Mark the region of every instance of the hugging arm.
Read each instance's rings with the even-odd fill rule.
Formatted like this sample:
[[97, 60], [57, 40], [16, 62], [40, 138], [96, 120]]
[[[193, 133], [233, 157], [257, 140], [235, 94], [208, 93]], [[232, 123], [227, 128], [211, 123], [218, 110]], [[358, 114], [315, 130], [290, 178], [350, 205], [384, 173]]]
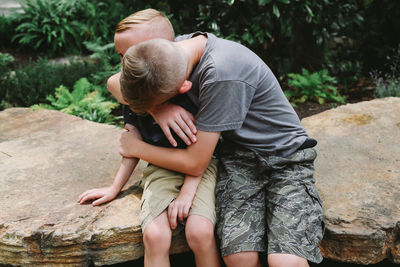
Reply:
[[[176, 146], [176, 141], [173, 137], [170, 130], [171, 128], [188, 146], [197, 141], [196, 140], [196, 135], [197, 130], [194, 124], [194, 118], [192, 114], [180, 106], [170, 103], [166, 103], [161, 105], [151, 113], [152, 116], [157, 123], [160, 127], [171, 144], [171, 145]], [[107, 80], [107, 88], [110, 93], [116, 98], [118, 102], [125, 105], [129, 105], [124, 99], [121, 92], [120, 80], [121, 72], [113, 75]]]
[[201, 176], [208, 165], [220, 136], [220, 132], [211, 132], [197, 131], [197, 137], [198, 141], [185, 149], [179, 149], [159, 147], [148, 144], [139, 139], [129, 131], [122, 133], [120, 141], [120, 154], [126, 157], [133, 157], [140, 158], [153, 164], [164, 168], [169, 169], [189, 175], [194, 176]]

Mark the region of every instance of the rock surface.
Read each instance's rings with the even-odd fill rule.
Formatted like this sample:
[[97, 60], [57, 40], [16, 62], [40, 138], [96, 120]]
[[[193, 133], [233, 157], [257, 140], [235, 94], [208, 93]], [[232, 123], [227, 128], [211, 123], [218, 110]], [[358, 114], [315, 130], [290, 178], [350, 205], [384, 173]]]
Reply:
[[364, 264], [376, 263], [386, 258], [390, 259], [396, 263], [400, 263], [400, 98], [387, 98], [378, 100], [347, 105], [306, 118], [302, 122], [310, 135], [318, 140], [317, 150], [316, 173], [317, 186], [323, 199], [324, 213], [327, 229], [323, 240], [320, 245], [324, 257], [336, 260]]
[[[92, 262], [97, 265], [111, 264], [136, 259], [143, 255], [142, 237], [138, 217], [141, 190], [136, 183], [140, 175], [140, 170], [134, 174], [126, 188], [114, 202], [98, 207], [76, 204], [76, 197], [88, 188], [110, 185], [121, 161], [117, 151], [119, 136], [122, 130], [115, 127], [90, 122], [54, 111], [34, 111], [18, 108], [0, 112], [0, 263], [29, 266], [87, 266]], [[322, 196], [327, 229], [321, 247], [324, 257], [340, 261], [367, 264], [376, 263], [386, 258], [400, 264], [400, 98], [387, 98], [343, 106], [302, 120], [311, 137], [318, 139], [316, 169], [317, 186]], [[179, 253], [189, 250], [181, 234], [174, 242], [171, 253]]]
[[[90, 122], [79, 118], [54, 111], [34, 111], [24, 108], [13, 108], [0, 112], [0, 263], [27, 266], [87, 266], [92, 263], [96, 265], [112, 264], [136, 259], [143, 256], [142, 234], [138, 218], [141, 190], [137, 183], [145, 163], [141, 162], [141, 168], [135, 173], [116, 200], [99, 207], [88, 205], [79, 205], [76, 201], [79, 194], [88, 189], [110, 185], [119, 167], [118, 141], [122, 129], [107, 125]], [[181, 234], [173, 242], [171, 253], [178, 253], [189, 251]]]

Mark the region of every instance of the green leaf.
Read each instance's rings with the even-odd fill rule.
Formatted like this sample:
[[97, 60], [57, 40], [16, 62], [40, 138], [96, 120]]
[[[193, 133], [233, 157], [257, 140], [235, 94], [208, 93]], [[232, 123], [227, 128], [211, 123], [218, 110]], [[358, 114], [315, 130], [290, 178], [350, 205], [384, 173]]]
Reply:
[[305, 5], [305, 7], [308, 13], [311, 17], [314, 17], [314, 14], [311, 9], [308, 5]]
[[273, 7], [273, 13], [278, 19], [280, 16], [280, 12], [278, 7], [274, 4]]
[[263, 6], [268, 4], [272, 2], [272, 0], [258, 0], [259, 5]]

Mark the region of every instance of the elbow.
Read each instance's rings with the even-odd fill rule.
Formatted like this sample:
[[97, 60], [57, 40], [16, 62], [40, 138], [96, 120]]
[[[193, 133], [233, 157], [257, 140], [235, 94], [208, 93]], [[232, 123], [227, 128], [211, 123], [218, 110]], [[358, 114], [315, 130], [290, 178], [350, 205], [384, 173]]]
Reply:
[[117, 75], [114, 75], [110, 77], [107, 81], [107, 89], [112, 95], [115, 90], [116, 83], [120, 82], [118, 81], [118, 77], [115, 76]]
[[208, 165], [208, 163], [193, 161], [191, 163], [187, 165], [187, 170], [186, 174], [189, 175], [197, 177], [202, 175], [206, 169]]

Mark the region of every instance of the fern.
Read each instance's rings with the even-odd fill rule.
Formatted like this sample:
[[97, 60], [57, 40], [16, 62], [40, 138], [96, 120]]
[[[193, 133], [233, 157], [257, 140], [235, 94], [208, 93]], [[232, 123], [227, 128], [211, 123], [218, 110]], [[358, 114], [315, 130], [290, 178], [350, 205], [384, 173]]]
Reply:
[[111, 123], [120, 118], [111, 114], [112, 110], [119, 106], [117, 102], [108, 101], [102, 96], [100, 92], [96, 90], [97, 86], [92, 85], [86, 78], [82, 78], [74, 84], [72, 92], [65, 86], [61, 86], [55, 89], [55, 95], [49, 95], [45, 98], [52, 104], [37, 104], [30, 107], [35, 110], [42, 109], [49, 109], [58, 110], [65, 113], [81, 117], [81, 118], [97, 122], [106, 123]]
[[336, 82], [335, 78], [330, 76], [327, 69], [324, 69], [318, 72], [311, 73], [307, 70], [303, 68], [301, 74], [289, 73], [288, 76], [288, 84], [294, 88], [295, 90], [285, 91], [285, 95], [291, 102], [294, 107], [296, 103], [302, 103], [308, 100], [316, 101], [320, 104], [324, 104], [328, 101], [333, 101], [341, 103], [345, 103], [345, 97], [340, 95], [335, 86], [334, 86]]

